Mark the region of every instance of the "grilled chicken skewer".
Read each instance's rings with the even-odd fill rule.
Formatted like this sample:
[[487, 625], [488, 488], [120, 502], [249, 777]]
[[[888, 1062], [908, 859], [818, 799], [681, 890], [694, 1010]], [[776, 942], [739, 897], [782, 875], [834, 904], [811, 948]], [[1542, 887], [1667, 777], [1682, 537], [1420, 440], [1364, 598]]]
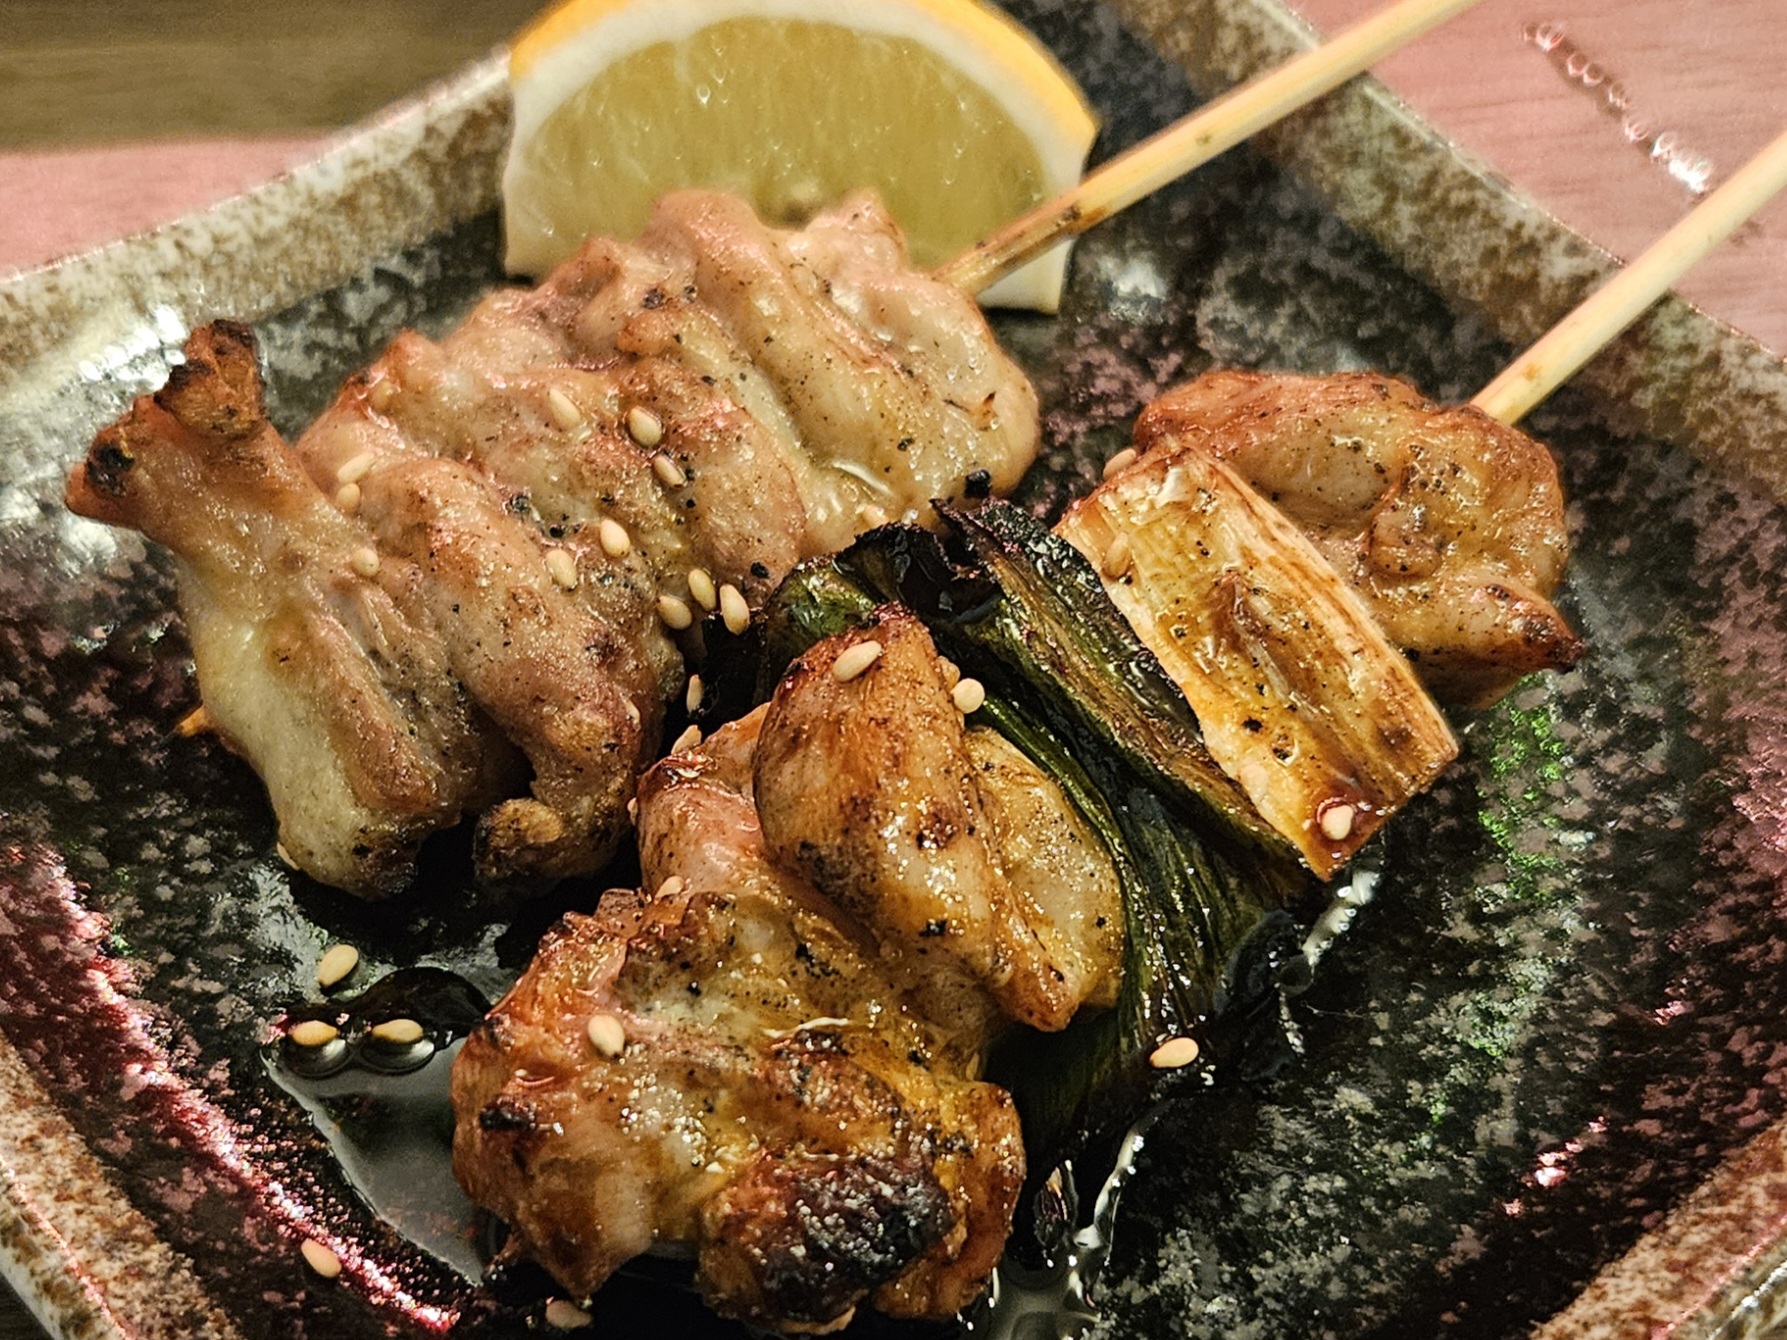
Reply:
[[1562, 492], [1547, 448], [1473, 409], [1443, 410], [1395, 380], [1364, 373], [1321, 378], [1218, 371], [1166, 393], [1138, 416], [1132, 448], [1113, 460], [1104, 484], [1072, 506], [1057, 529], [1100, 571], [1108, 594], [1192, 703], [1213, 758], [1318, 874], [1331, 875], [1400, 806], [1430, 785], [1458, 751], [1450, 729], [1423, 687], [1452, 702], [1486, 705], [1527, 673], [1574, 664], [1582, 645], [1548, 599], [1563, 574], [1568, 550]]
[[479, 814], [477, 862], [486, 882], [536, 882], [600, 869], [627, 828], [624, 808], [637, 773], [655, 756], [664, 701], [681, 691], [693, 620], [717, 607], [736, 628], [800, 557], [834, 550], [869, 525], [928, 515], [930, 499], [1009, 489], [1035, 455], [1035, 392], [998, 347], [972, 300], [907, 268], [897, 228], [872, 200], [849, 201], [797, 233], [767, 229], [734, 197], [689, 192], [667, 198], [638, 244], [596, 240], [536, 289], [497, 292], [440, 343], [406, 333], [291, 445], [267, 423], [251, 338], [227, 322], [196, 332], [171, 383], [101, 435], [67, 487], [74, 511], [141, 530], [176, 554], [208, 719], [260, 772], [276, 803], [284, 852], [317, 879], [374, 897], [404, 886], [423, 838]]
[[1023, 1169], [1022, 1145], [1008, 1095], [977, 1079], [985, 1047], [1013, 1021], [1059, 1029], [1082, 1004], [1114, 1001], [1121, 944], [1119, 891], [1107, 858], [1051, 780], [992, 732], [969, 727], [929, 636], [914, 615], [890, 606], [857, 633], [813, 647], [764, 707], [648, 771], [638, 793], [643, 891], [610, 893], [592, 917], [568, 917], [514, 990], [468, 1040], [454, 1070], [455, 1167], [470, 1193], [511, 1225], [510, 1251], [536, 1256], [578, 1297], [589, 1293], [628, 1256], [675, 1241], [696, 1253], [698, 1285], [719, 1311], [778, 1329], [825, 1330], [843, 1324], [864, 1299], [891, 1315], [946, 1318], [974, 1299], [1002, 1250]]
[[[455, 1070], [456, 1168], [469, 1193], [512, 1226], [511, 1252], [537, 1257], [575, 1297], [594, 1289], [626, 1256], [672, 1241], [694, 1251], [699, 1286], [719, 1310], [775, 1329], [831, 1329], [865, 1302], [900, 1316], [943, 1316], [972, 1296], [1000, 1249], [1023, 1172], [1022, 1143], [977, 1079], [983, 1054], [1013, 1026], [1060, 1031], [1080, 1009], [1116, 1003], [1124, 916], [1110, 850], [1054, 781], [997, 733], [965, 726], [980, 689], [955, 684], [916, 617], [893, 605], [800, 655], [765, 707], [649, 771], [638, 796], [643, 891], [608, 894], [592, 919], [573, 916], [465, 1049]], [[1373, 624], [1368, 542], [1354, 589], [1325, 557], [1382, 513], [1393, 519], [1429, 468], [1456, 490], [1426, 531], [1404, 516], [1397, 553], [1426, 541], [1444, 559], [1399, 577], [1438, 585], [1563, 552], [1561, 501], [1548, 455], [1521, 456], [1536, 503], [1507, 517], [1494, 510], [1517, 493], [1467, 490], [1453, 465], [1505, 472], [1513, 448], [1500, 425], [1466, 414], [1445, 439], [1430, 431], [1445, 413], [1378, 381], [1317, 385], [1223, 376], [1173, 392], [1143, 415], [1145, 449], [1069, 514], [1060, 533], [1103, 558], [1104, 580], [1144, 639], [1203, 649], [1189, 676], [1210, 692], [1193, 700], [1209, 751], [1318, 870], [1335, 868], [1392, 807], [1429, 783], [1456, 747], [1405, 658]], [[1306, 450], [1314, 421], [1344, 423], [1361, 478], [1339, 479], [1314, 540], [1276, 512], [1230, 461], [1260, 480]], [[1349, 829], [1294, 822], [1270, 805], [1343, 786]], [[824, 1037], [825, 1091], [788, 1097], [779, 1086], [803, 1018], [803, 1064]], [[1469, 623], [1452, 641], [1481, 667], [1504, 663], [1500, 630]], [[777, 1118], [782, 1103], [806, 1114], [808, 1101], [831, 1115], [808, 1130]], [[961, 1168], [888, 1150], [975, 1150]], [[628, 1037], [624, 1062], [604, 1053], [588, 1021]], [[1221, 407], [1203, 435], [1178, 417], [1198, 402]], [[1224, 628], [1190, 625], [1244, 601], [1250, 611]], [[1178, 599], [1167, 614], [1136, 615], [1166, 588]], [[1129, 564], [1109, 563], [1114, 534], [1131, 537]], [[1386, 469], [1413, 437], [1430, 455]], [[849, 1229], [846, 1239], [814, 1237], [817, 1222]], [[968, 1198], [939, 1197], [936, 1187], [973, 1185]], [[692, 1058], [733, 1056], [729, 1071]], [[899, 1218], [896, 1202], [932, 1218]]]

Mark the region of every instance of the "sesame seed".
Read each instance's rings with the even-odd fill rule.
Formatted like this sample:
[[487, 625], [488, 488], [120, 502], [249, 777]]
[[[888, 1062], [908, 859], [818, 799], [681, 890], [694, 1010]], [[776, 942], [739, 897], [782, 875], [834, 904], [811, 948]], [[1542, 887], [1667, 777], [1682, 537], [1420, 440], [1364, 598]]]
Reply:
[[327, 990], [344, 980], [355, 968], [359, 961], [359, 953], [354, 946], [347, 944], [336, 944], [329, 947], [319, 959], [316, 970], [317, 983], [322, 989]]
[[371, 1036], [381, 1041], [401, 1045], [409, 1045], [420, 1041], [424, 1035], [424, 1029], [420, 1023], [411, 1018], [397, 1018], [384, 1021], [374, 1026], [370, 1031]]
[[1194, 1038], [1187, 1036], [1179, 1036], [1164, 1042], [1151, 1053], [1149, 1062], [1152, 1067], [1158, 1069], [1180, 1069], [1196, 1061], [1200, 1053], [1200, 1046]]
[[337, 1254], [325, 1245], [313, 1239], [306, 1239], [300, 1245], [301, 1256], [310, 1269], [321, 1278], [331, 1280], [341, 1276], [343, 1265]]
[[300, 869], [298, 864], [281, 842], [276, 841], [275, 852], [277, 859], [288, 868], [294, 870]]
[[368, 403], [375, 412], [382, 414], [390, 409], [395, 398], [397, 386], [394, 380], [386, 376], [372, 383], [368, 391], [367, 398]]
[[657, 896], [663, 898], [672, 898], [680, 895], [686, 889], [686, 881], [683, 876], [673, 874], [667, 877], [660, 885], [657, 892]]
[[363, 578], [370, 579], [376, 576], [380, 567], [380, 556], [372, 546], [360, 546], [351, 552], [350, 561], [353, 571]]
[[336, 1039], [340, 1035], [337, 1027], [323, 1020], [303, 1020], [291, 1026], [287, 1031], [287, 1036], [295, 1045], [306, 1048], [317, 1048], [325, 1046]]
[[1101, 559], [1100, 567], [1102, 575], [1111, 579], [1120, 577], [1129, 570], [1133, 561], [1133, 551], [1131, 542], [1127, 533], [1117, 532]]
[[639, 814], [639, 806], [637, 798], [629, 798], [627, 805], [627, 813], [630, 820], [636, 822]]
[[575, 430], [584, 425], [585, 417], [582, 411], [577, 405], [564, 391], [557, 387], [551, 387], [547, 393], [547, 404], [553, 418], [560, 428], [568, 432]]
[[878, 505], [874, 504], [860, 504], [856, 511], [857, 520], [866, 528], [874, 528], [888, 524], [890, 518], [886, 510]]
[[339, 488], [335, 496], [335, 503], [338, 509], [346, 514], [351, 515], [357, 512], [361, 502], [362, 493], [359, 483], [346, 483]]
[[1103, 468], [1102, 478], [1107, 480], [1126, 469], [1138, 459], [1138, 453], [1135, 448], [1131, 447], [1119, 451], [1108, 460]]
[[680, 465], [670, 455], [661, 453], [652, 457], [652, 467], [659, 478], [667, 487], [680, 488], [686, 484], [687, 477]]
[[641, 446], [647, 449], [655, 448], [663, 438], [663, 426], [659, 416], [643, 406], [635, 406], [627, 412], [626, 422], [629, 435]]
[[376, 461], [375, 453], [368, 451], [355, 455], [339, 466], [337, 473], [337, 482], [341, 484], [350, 484], [357, 483], [367, 475]]
[[691, 723], [676, 739], [671, 746], [670, 753], [675, 754], [682, 753], [699, 745], [702, 737], [699, 727]]
[[175, 734], [183, 738], [190, 738], [207, 732], [213, 729], [213, 723], [207, 709], [201, 704], [181, 719], [175, 727]]
[[718, 601], [718, 594], [716, 586], [711, 576], [704, 568], [697, 567], [690, 570], [688, 576], [688, 584], [690, 592], [696, 602], [706, 611], [711, 612], [716, 608]]
[[636, 704], [629, 698], [623, 700], [623, 708], [631, 724], [636, 727], [641, 724], [642, 716]]
[[718, 1174], [724, 1171], [723, 1165], [717, 1161], [711, 1161], [705, 1166], [704, 1172], [711, 1174]]
[[854, 644], [839, 654], [833, 663], [832, 672], [834, 679], [840, 683], [847, 683], [859, 677], [880, 658], [884, 650], [883, 643], [870, 639]]
[[562, 547], [550, 547], [545, 551], [544, 559], [547, 570], [555, 584], [566, 590], [575, 589], [578, 583], [578, 568], [576, 558], [569, 550]]
[[601, 1055], [610, 1059], [617, 1058], [624, 1052], [627, 1042], [626, 1030], [622, 1021], [613, 1014], [602, 1012], [590, 1016], [586, 1030], [590, 1042]]
[[679, 631], [689, 628], [693, 622], [693, 614], [686, 602], [672, 595], [665, 594], [660, 596], [657, 603], [658, 612], [661, 620], [669, 628]]
[[939, 656], [937, 660], [938, 668], [946, 687], [952, 690], [961, 679], [961, 672], [959, 668], [953, 661], [946, 657]]
[[984, 704], [986, 696], [984, 686], [976, 679], [969, 677], [960, 680], [952, 691], [951, 696], [956, 708], [965, 715], [972, 714]]
[[591, 1325], [593, 1319], [591, 1314], [565, 1299], [556, 1298], [549, 1300], [544, 1311], [544, 1322], [550, 1329], [567, 1331], [580, 1329]]
[[602, 549], [607, 556], [614, 559], [623, 558], [631, 552], [632, 546], [630, 536], [625, 527], [611, 518], [603, 518], [598, 529], [599, 541]]
[[689, 679], [685, 695], [685, 708], [687, 712], [693, 713], [699, 710], [704, 698], [704, 686], [700, 674], [692, 674]]
[[1323, 835], [1330, 840], [1337, 842], [1347, 839], [1353, 831], [1357, 812], [1353, 805], [1344, 803], [1326, 805], [1319, 813], [1318, 824]]
[[735, 585], [728, 583], [721, 586], [719, 592], [719, 606], [723, 621], [728, 631], [734, 635], [742, 635], [750, 626], [751, 612], [743, 595]]

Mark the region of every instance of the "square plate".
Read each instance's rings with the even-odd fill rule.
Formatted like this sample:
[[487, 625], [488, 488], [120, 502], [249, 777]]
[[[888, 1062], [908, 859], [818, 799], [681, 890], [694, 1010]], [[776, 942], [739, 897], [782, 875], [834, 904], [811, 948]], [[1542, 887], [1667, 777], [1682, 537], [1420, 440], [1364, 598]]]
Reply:
[[[1227, 1085], [1156, 1125], [1124, 1207], [1105, 1297], [1112, 1335], [1509, 1336], [1556, 1314], [1746, 1139], [1781, 1117], [1787, 998], [1779, 925], [1787, 894], [1787, 524], [1780, 458], [1787, 369], [1744, 337], [1672, 302], [1536, 419], [1564, 466], [1577, 551], [1564, 600], [1593, 647], [1586, 663], [1460, 721], [1465, 757], [1373, 849], [1380, 891], [1295, 1005], [1305, 1055], [1270, 1086]], [[492, 996], [517, 972], [552, 915], [595, 899], [597, 883], [565, 886], [511, 918], [470, 904], [449, 861], [398, 907], [371, 908], [291, 876], [273, 857], [273, 827], [252, 774], [212, 742], [172, 731], [196, 700], [165, 558], [62, 511], [61, 480], [95, 429], [161, 380], [188, 327], [223, 314], [259, 323], [277, 423], [291, 431], [401, 325], [439, 331], [500, 278], [492, 204], [507, 113], [501, 63], [493, 59], [347, 137], [317, 164], [202, 215], [0, 288], [0, 740], [0, 1265], [62, 1335], [531, 1334], [543, 1292], [500, 1302], [465, 1278], [487, 1246], [445, 1175], [439, 1084], [294, 1097], [264, 1047], [270, 1020], [313, 997], [312, 965], [325, 942], [356, 942], [369, 974], [434, 967]], [[1042, 457], [1019, 499], [1047, 515], [1091, 481], [1147, 398], [1211, 365], [1393, 371], [1441, 400], [1464, 399], [1604, 270], [1606, 258], [1488, 177], [1367, 80], [1331, 100], [1087, 236], [1060, 317], [1000, 316], [999, 333], [1036, 379], [1046, 412]], [[1292, 17], [1266, 0], [1039, 0], [1014, 6], [1084, 83], [1120, 147], [1307, 38]], [[676, 1289], [630, 1279], [598, 1299], [598, 1321], [729, 1335]], [[1670, 1272], [1639, 1270], [1636, 1305], [1673, 1308], [1681, 1336], [1730, 1316], [1758, 1326], [1774, 1293], [1704, 1291], [1678, 1306]], [[347, 1273], [322, 1286], [295, 1252], [306, 1236], [337, 1246]], [[1731, 1235], [1690, 1259], [1716, 1276]]]

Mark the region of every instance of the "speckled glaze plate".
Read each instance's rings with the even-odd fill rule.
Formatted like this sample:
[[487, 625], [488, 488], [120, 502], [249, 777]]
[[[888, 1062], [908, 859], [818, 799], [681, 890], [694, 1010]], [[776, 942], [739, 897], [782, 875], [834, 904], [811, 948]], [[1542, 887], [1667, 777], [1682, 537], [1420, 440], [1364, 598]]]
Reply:
[[[1116, 1336], [1691, 1336], [1763, 1333], [1779, 1305], [1787, 1157], [1780, 1075], [1787, 1058], [1787, 487], [1787, 369], [1743, 338], [1672, 302], [1531, 422], [1562, 460], [1577, 550], [1565, 602], [1593, 648], [1584, 664], [1464, 719], [1461, 763], [1372, 847], [1379, 891], [1294, 1006], [1302, 1056], [1270, 1085], [1223, 1085], [1154, 1126], [1120, 1218], [1100, 1333]], [[502, 990], [557, 911], [593, 902], [601, 882], [565, 887], [516, 913], [477, 906], [448, 851], [408, 900], [375, 910], [291, 876], [274, 858], [272, 824], [254, 776], [212, 742], [173, 730], [196, 698], [164, 557], [60, 509], [61, 480], [96, 428], [161, 379], [187, 328], [221, 314], [258, 322], [280, 425], [293, 429], [403, 324], [438, 332], [500, 278], [492, 202], [507, 108], [496, 59], [348, 137], [317, 164], [203, 216], [0, 286], [0, 1116], [0, 1267], [60, 1336], [514, 1336], [540, 1326], [545, 1287], [523, 1277], [499, 1297], [469, 1280], [489, 1244], [446, 1178], [439, 1067], [306, 1091], [266, 1046], [271, 1021], [315, 999], [314, 960], [331, 940], [360, 946], [363, 980], [434, 967], [488, 996]], [[1209, 365], [1389, 370], [1442, 399], [1464, 399], [1603, 271], [1606, 258], [1497, 186], [1366, 82], [1094, 232], [1081, 243], [1062, 316], [1000, 318], [1000, 334], [1035, 376], [1047, 411], [1042, 461], [1019, 496], [1045, 515], [1089, 482], [1144, 401]], [[1031, 0], [1013, 9], [1059, 51], [1106, 115], [1106, 153], [1308, 38], [1269, 0]], [[730, 1334], [673, 1285], [633, 1277], [597, 1300], [607, 1333]], [[323, 1283], [299, 1261], [303, 1238], [332, 1243], [347, 1270]], [[459, 1003], [406, 973], [444, 1041]]]

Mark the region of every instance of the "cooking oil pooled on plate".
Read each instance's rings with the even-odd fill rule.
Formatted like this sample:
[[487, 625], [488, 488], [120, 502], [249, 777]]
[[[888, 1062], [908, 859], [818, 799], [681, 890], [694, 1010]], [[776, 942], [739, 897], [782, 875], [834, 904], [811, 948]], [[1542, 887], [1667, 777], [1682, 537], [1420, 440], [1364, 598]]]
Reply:
[[989, 1340], [1075, 1340], [1086, 1333], [1097, 1319], [1096, 1290], [1109, 1259], [1121, 1193], [1135, 1169], [1148, 1130], [1165, 1108], [1165, 1102], [1155, 1105], [1126, 1132], [1119, 1144], [1113, 1167], [1100, 1186], [1090, 1222], [1077, 1228], [1079, 1201], [1072, 1161], [1063, 1161], [1038, 1194], [1052, 1203], [1037, 1212], [1037, 1236], [1052, 1239], [1043, 1243], [1049, 1261], [1043, 1267], [1031, 1268], [1016, 1264], [1009, 1252], [997, 1267], [981, 1302], [961, 1320], [964, 1334]]
[[[452, 1063], [466, 1034], [484, 1017], [489, 1004], [466, 979], [441, 969], [419, 966], [393, 972], [358, 994], [295, 1009], [262, 1055], [271, 1079], [304, 1107], [327, 1142], [340, 1169], [374, 1213], [406, 1239], [473, 1282], [480, 1277], [483, 1260], [474, 1207], [460, 1189], [450, 1167], [454, 1120], [448, 1091]], [[320, 1045], [302, 1046], [290, 1036], [293, 1026], [315, 1020], [336, 1027], [338, 1035]], [[375, 1034], [376, 1026], [395, 1020], [414, 1020], [422, 1034], [413, 1041]]]

